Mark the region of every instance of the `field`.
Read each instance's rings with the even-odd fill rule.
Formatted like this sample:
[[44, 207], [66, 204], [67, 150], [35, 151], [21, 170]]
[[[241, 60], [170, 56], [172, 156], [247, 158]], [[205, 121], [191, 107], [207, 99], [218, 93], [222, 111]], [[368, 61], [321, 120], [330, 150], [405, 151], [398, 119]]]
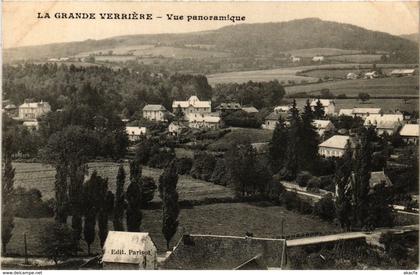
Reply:
[[229, 133], [228, 133], [221, 138], [210, 144], [207, 149], [215, 151], [224, 150], [228, 150], [231, 146], [232, 142], [248, 142], [253, 143], [266, 142], [272, 139], [272, 131], [268, 130], [261, 129], [243, 128], [230, 128], [233, 130]]
[[[283, 81], [286, 85], [289, 80], [298, 83], [305, 81], [309, 83], [313, 83], [318, 81], [319, 77], [309, 75], [304, 71], [319, 70], [345, 70], [366, 69], [372, 69], [372, 64], [354, 64], [328, 64], [305, 66], [290, 67], [266, 70], [244, 71], [229, 72], [225, 73], [211, 74], [207, 75], [209, 84], [213, 86], [217, 84], [234, 82], [239, 83], [245, 83], [249, 81], [269, 81], [277, 79], [280, 83]], [[412, 67], [412, 65], [390, 64], [377, 64], [377, 66], [383, 69], [392, 68], [399, 68]]]
[[367, 63], [378, 62], [382, 59], [381, 58], [382, 55], [374, 54], [351, 54], [347, 55], [343, 55], [327, 57], [327, 60], [339, 62], [359, 63]]
[[[256, 237], [279, 237], [281, 234], [281, 223], [282, 217], [285, 221], [284, 226], [284, 234], [288, 235], [297, 233], [316, 232], [324, 232], [339, 229], [332, 224], [319, 220], [318, 218], [289, 211], [282, 207], [278, 206], [260, 206], [253, 204], [239, 203], [224, 204], [215, 204], [198, 206], [188, 209], [181, 209], [180, 216], [180, 225], [177, 233], [171, 242], [171, 246], [175, 245], [182, 234], [188, 233], [193, 234], [212, 234], [244, 236], [246, 232], [251, 232]], [[53, 222], [52, 218], [34, 219], [27, 219], [15, 218], [15, 227], [13, 236], [8, 246], [8, 253], [22, 255], [24, 250], [23, 245], [23, 234], [27, 232], [28, 252], [29, 255], [38, 255], [42, 254], [40, 238], [46, 225]], [[153, 240], [157, 246], [159, 251], [164, 251], [167, 247], [161, 231], [161, 210], [143, 210], [142, 231], [150, 232]], [[92, 251], [96, 253], [100, 251], [98, 238], [93, 245]], [[86, 254], [85, 241], [81, 242], [83, 252], [80, 254]], [[110, 221], [109, 227], [112, 231], [112, 224]]]
[[295, 56], [302, 57], [312, 57], [318, 55], [327, 56], [346, 55], [357, 54], [361, 52], [358, 50], [348, 50], [333, 48], [311, 48], [309, 49], [301, 49], [288, 51], [287, 53]]
[[[54, 190], [55, 170], [50, 166], [37, 163], [12, 163], [16, 170], [15, 181], [15, 186], [19, 186], [27, 188], [36, 188], [41, 191], [44, 200], [54, 197]], [[178, 191], [180, 195], [180, 200], [199, 200], [207, 198], [229, 198], [234, 196], [233, 192], [228, 188], [218, 185], [193, 178], [189, 176], [184, 176], [180, 175], [178, 182]], [[109, 179], [109, 189], [115, 193], [116, 187], [116, 177], [119, 164], [110, 162], [96, 162], [89, 164], [89, 171], [97, 170], [98, 174]], [[160, 169], [156, 169], [148, 167], [143, 167], [143, 176], [152, 176], [158, 185], [158, 178], [164, 172]], [[127, 163], [124, 164], [126, 173], [129, 173], [129, 168]], [[160, 200], [156, 192], [154, 201], [158, 201]], [[128, 177], [127, 175], [125, 187], [128, 187]]]
[[418, 83], [419, 79], [418, 76], [411, 76], [407, 77], [392, 77], [372, 79], [359, 79], [353, 80], [331, 81], [316, 84], [285, 87], [286, 93], [290, 96], [296, 93], [305, 92], [311, 94], [316, 94], [323, 89], [329, 89], [334, 95], [345, 94], [348, 96], [357, 96], [360, 92], [364, 92], [368, 93], [372, 96], [418, 96]]

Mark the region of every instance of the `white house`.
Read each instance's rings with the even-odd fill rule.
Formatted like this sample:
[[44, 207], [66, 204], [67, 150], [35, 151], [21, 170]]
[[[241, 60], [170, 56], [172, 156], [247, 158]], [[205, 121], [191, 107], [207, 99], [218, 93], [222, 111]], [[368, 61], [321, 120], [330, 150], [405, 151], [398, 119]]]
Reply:
[[340, 157], [344, 154], [347, 145], [350, 140], [350, 136], [337, 135], [332, 136], [332, 137], [318, 145], [319, 149], [318, 151], [321, 156], [328, 157]]
[[51, 107], [48, 102], [40, 101], [41, 102], [25, 103], [19, 106], [19, 119], [24, 120], [34, 120], [47, 113], [51, 111]]
[[338, 115], [341, 116], [341, 115], [346, 116], [353, 116], [353, 109], [340, 109]]
[[144, 106], [143, 111], [143, 117], [146, 119], [154, 121], [165, 121], [165, 115], [167, 112], [166, 108], [164, 106], [156, 104], [148, 104]]
[[141, 138], [140, 137], [146, 134], [146, 127], [128, 126], [126, 126], [126, 132], [130, 141], [137, 141]]
[[220, 117], [214, 114], [208, 113], [210, 114], [198, 114], [193, 120], [189, 121], [189, 127], [194, 128], [216, 129], [218, 129], [220, 125]]
[[407, 124], [403, 126], [400, 131], [400, 135], [403, 139], [405, 142], [413, 144], [418, 144], [419, 136], [419, 124]]
[[187, 124], [183, 122], [181, 122], [173, 121], [173, 123], [172, 121], [168, 127], [168, 130], [170, 134], [175, 135], [179, 135], [183, 130], [188, 128]]
[[381, 135], [386, 132], [390, 135], [391, 135], [397, 131], [399, 127], [403, 125], [403, 115], [401, 114], [374, 114], [366, 117], [364, 122], [364, 126], [366, 127], [370, 126], [374, 126], [376, 129], [378, 135]]
[[379, 77], [379, 73], [376, 71], [371, 71], [373, 72], [369, 72], [365, 73], [364, 78], [367, 79], [372, 79], [377, 78]]
[[353, 108], [353, 115], [356, 117], [360, 117], [364, 119], [368, 116], [371, 115], [380, 114], [381, 112], [381, 108]]
[[274, 130], [279, 121], [279, 118], [282, 117], [285, 121], [287, 117], [287, 113], [283, 112], [272, 111], [274, 112], [270, 113], [267, 117], [265, 117], [264, 123], [262, 126], [263, 129]]
[[313, 124], [317, 131], [320, 137], [322, 137], [323, 136], [325, 132], [331, 131], [335, 129], [334, 124], [329, 120], [313, 120]]
[[324, 56], [314, 56], [312, 59], [313, 62], [321, 62], [325, 60]]
[[293, 63], [297, 63], [301, 62], [301, 58], [300, 57], [292, 56], [290, 58], [292, 62]]
[[184, 114], [187, 121], [192, 122], [199, 120], [203, 120], [202, 119], [206, 114], [210, 114], [211, 112], [211, 101], [200, 101], [197, 96], [192, 96], [186, 101], [173, 101], [172, 108], [175, 113], [176, 108], [181, 108]]
[[39, 129], [39, 125], [38, 121], [34, 120], [35, 121], [25, 121], [23, 122], [23, 126], [27, 127], [30, 130], [37, 130]]
[[108, 270], [132, 269], [135, 270], [152, 270], [157, 269], [157, 249], [149, 234], [150, 233], [137, 232], [109, 231], [104, 245], [102, 261], [103, 263], [103, 269]]
[[287, 113], [290, 109], [292, 107], [285, 105], [281, 105], [283, 106], [276, 106], [274, 109], [275, 112]]
[[[325, 99], [319, 99], [320, 102], [326, 115], [334, 115], [335, 113], [335, 103], [333, 100]], [[318, 99], [313, 99], [310, 105], [313, 111], [315, 108], [315, 106], [317, 106]]]
[[359, 76], [355, 73], [351, 72], [346, 75], [346, 79], [351, 80], [359, 78], [357, 77]]
[[396, 69], [390, 72], [391, 76], [411, 76], [415, 75], [416, 71], [416, 69]]

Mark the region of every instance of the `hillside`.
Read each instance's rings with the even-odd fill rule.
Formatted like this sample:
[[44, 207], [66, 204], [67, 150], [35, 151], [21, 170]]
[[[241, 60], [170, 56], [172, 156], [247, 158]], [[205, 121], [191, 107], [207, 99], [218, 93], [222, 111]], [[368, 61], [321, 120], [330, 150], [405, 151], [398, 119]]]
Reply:
[[410, 34], [400, 35], [400, 37], [401, 37], [408, 40], [413, 41], [417, 43], [418, 43], [419, 39], [419, 33], [414, 33]]
[[208, 51], [207, 47], [217, 51], [230, 53], [237, 57], [268, 56], [294, 50], [314, 48], [333, 48], [347, 50], [354, 50], [366, 52], [381, 52], [398, 53], [399, 62], [416, 62], [418, 57], [418, 48], [416, 43], [400, 37], [381, 32], [372, 31], [353, 25], [320, 20], [315, 18], [308, 18], [277, 23], [242, 24], [229, 26], [212, 31], [198, 32], [182, 34], [133, 35], [116, 37], [100, 40], [89, 40], [78, 42], [63, 43], [38, 46], [24, 47], [4, 50], [4, 60], [8, 61], [20, 59], [41, 59], [51, 57], [58, 57], [80, 55], [81, 53], [141, 45], [152, 45], [178, 47], [199, 47], [203, 51]]

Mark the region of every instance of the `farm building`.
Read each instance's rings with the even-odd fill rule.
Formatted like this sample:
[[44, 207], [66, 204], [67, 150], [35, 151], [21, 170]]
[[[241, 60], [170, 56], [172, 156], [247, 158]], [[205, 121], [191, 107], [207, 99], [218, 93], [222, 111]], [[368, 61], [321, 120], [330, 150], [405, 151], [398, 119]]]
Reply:
[[45, 114], [51, 111], [51, 107], [49, 103], [48, 102], [40, 101], [41, 102], [25, 103], [20, 105], [19, 108], [19, 119], [24, 120], [32, 120], [36, 119]]
[[399, 76], [397, 77], [406, 76], [411, 76], [415, 75], [416, 71], [416, 69], [396, 69], [392, 71], [391, 71], [390, 75], [393, 76]]
[[406, 142], [412, 144], [418, 144], [419, 136], [419, 124], [407, 124], [403, 126], [400, 131], [400, 135], [403, 139]]
[[248, 107], [242, 107], [242, 110], [246, 112], [247, 113], [257, 113], [259, 112], [258, 109], [254, 108], [256, 107], [250, 106]]
[[137, 141], [139, 140], [141, 136], [146, 134], [146, 127], [128, 126], [126, 126], [126, 132], [130, 141]]
[[364, 74], [364, 78], [367, 79], [372, 79], [377, 78], [379, 77], [379, 73], [376, 71], [371, 71], [373, 72], [368, 72]]
[[350, 80], [357, 79], [358, 79], [358, 75], [355, 73], [350, 72], [350, 74], [349, 72], [346, 76], [346, 79]]
[[318, 151], [321, 156], [328, 157], [341, 157], [344, 153], [346, 149], [347, 143], [351, 141], [349, 136], [335, 135], [318, 145], [319, 149]]
[[143, 117], [146, 119], [154, 121], [165, 121], [165, 115], [168, 111], [166, 109], [163, 105], [153, 104], [147, 104], [143, 109]]
[[374, 126], [376, 129], [378, 135], [380, 135], [386, 132], [390, 135], [391, 135], [396, 132], [401, 125], [402, 127], [403, 121], [403, 115], [401, 114], [371, 114], [365, 118], [364, 125], [366, 127], [370, 126]]
[[286, 253], [287, 245], [285, 239], [277, 239], [214, 235], [183, 235], [171, 254], [167, 258], [163, 264], [163, 269], [179, 269], [190, 270], [194, 269], [215, 270], [254, 269], [280, 269], [285, 267], [286, 263]]
[[180, 122], [174, 121], [168, 126], [168, 130], [170, 134], [175, 135], [175, 136], [180, 134], [183, 130], [188, 128], [188, 127], [187, 123], [183, 122]]
[[147, 270], [145, 269], [152, 270], [157, 268], [157, 250], [155, 245], [149, 234], [150, 233], [136, 232], [109, 231], [104, 246], [104, 251], [102, 259], [104, 269], [116, 270], [117, 269], [140, 270], [138, 269]]
[[341, 116], [341, 115], [346, 116], [353, 116], [353, 109], [340, 109], [338, 115]]
[[321, 62], [325, 60], [324, 56], [314, 56], [312, 59], [313, 62]]
[[318, 100], [319, 100], [322, 106], [325, 113], [325, 115], [331, 115], [335, 114], [335, 103], [333, 100], [325, 99], [313, 99], [311, 103], [310, 104], [311, 108], [314, 110], [316, 105], [317, 105]]
[[334, 127], [333, 123], [329, 120], [313, 120], [313, 124], [317, 131], [320, 137], [322, 137], [326, 131], [327, 132], [334, 130], [335, 127]]
[[217, 113], [209, 113], [207, 114], [194, 114], [194, 116], [191, 116], [191, 120], [189, 122], [189, 127], [194, 128], [216, 129], [220, 128], [220, 120], [221, 120]]
[[287, 113], [290, 109], [292, 107], [285, 105], [281, 106], [276, 106], [274, 109], [274, 111], [278, 112]]
[[197, 96], [192, 96], [186, 101], [173, 101], [172, 107], [174, 111], [177, 108], [181, 108], [185, 116], [186, 120], [192, 122], [195, 120], [197, 121], [198, 118], [211, 113], [211, 101], [200, 101]]
[[231, 111], [235, 111], [243, 109], [239, 103], [231, 102], [233, 103], [222, 103], [214, 109], [218, 112]]
[[360, 117], [364, 119], [368, 116], [371, 115], [380, 114], [381, 110], [381, 108], [353, 108], [353, 115], [356, 117]]
[[262, 128], [272, 130], [274, 130], [281, 116], [285, 121], [287, 117], [287, 113], [277, 112], [275, 111], [271, 113], [265, 118], [264, 125], [263, 123]]
[[292, 62], [293, 63], [297, 63], [301, 62], [301, 58], [300, 57], [292, 56], [291, 55], [290, 59]]

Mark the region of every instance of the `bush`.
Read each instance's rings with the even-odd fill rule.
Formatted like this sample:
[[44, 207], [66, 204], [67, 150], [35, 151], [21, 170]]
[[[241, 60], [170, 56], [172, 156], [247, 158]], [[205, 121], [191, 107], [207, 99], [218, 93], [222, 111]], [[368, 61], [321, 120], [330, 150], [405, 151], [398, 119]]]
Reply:
[[142, 202], [143, 206], [147, 205], [149, 203], [153, 200], [155, 192], [157, 188], [157, 186], [153, 178], [151, 177], [144, 176], [141, 178], [142, 182]]
[[157, 147], [157, 151], [156, 149], [152, 149], [150, 153], [150, 157], [148, 163], [149, 166], [155, 168], [160, 168], [158, 169], [165, 168], [175, 157], [175, 153], [173, 149], [171, 148], [161, 148]]
[[76, 240], [74, 239], [72, 229], [68, 225], [60, 223], [54, 223], [48, 225], [45, 229], [44, 233], [41, 237], [41, 241], [44, 245], [44, 255], [53, 260], [57, 264], [61, 260], [65, 260], [74, 255], [75, 255], [78, 250], [78, 245]]
[[261, 128], [262, 122], [256, 115], [251, 113], [251, 114], [241, 110], [231, 113], [227, 114], [227, 115], [222, 117], [224, 122], [226, 126], [237, 127], [257, 128]]
[[334, 202], [331, 194], [328, 194], [322, 198], [315, 204], [314, 209], [314, 213], [322, 219], [329, 221], [332, 221], [335, 217], [335, 204]]
[[21, 187], [17, 187], [14, 192], [14, 202], [15, 204], [14, 209], [16, 217], [27, 218], [35, 218], [50, 217], [54, 216], [54, 198], [46, 201], [42, 201], [42, 195], [39, 190], [34, 188], [27, 190]]
[[227, 169], [226, 168], [226, 163], [224, 158], [218, 158], [215, 165], [213, 172], [211, 176], [210, 181], [216, 184], [221, 184], [219, 185], [227, 186], [229, 183], [230, 182]]
[[176, 162], [177, 173], [180, 175], [184, 175], [189, 173], [192, 167], [193, 161], [191, 158], [185, 157], [181, 157], [183, 158], [177, 158], [175, 164]]
[[313, 213], [313, 209], [312, 205], [308, 202], [303, 200], [299, 200], [299, 206], [298, 211], [302, 214], [311, 214]]
[[215, 167], [216, 161], [215, 157], [211, 154], [206, 152], [197, 152], [199, 153], [195, 153], [192, 167], [190, 173], [190, 175], [194, 178], [203, 179], [201, 180], [209, 181], [213, 173]]
[[299, 205], [297, 194], [298, 193], [294, 192], [286, 191], [287, 192], [283, 192], [280, 196], [280, 203], [284, 205], [285, 205], [286, 209], [289, 210], [297, 209]]
[[325, 190], [332, 192], [335, 192], [335, 184], [333, 180], [332, 176], [321, 176], [320, 178], [319, 176], [320, 182], [319, 188]]
[[307, 190], [312, 192], [319, 193], [320, 185], [320, 178], [316, 177], [312, 177], [308, 182], [307, 186]]
[[300, 187], [306, 187], [309, 181], [312, 177], [312, 176], [309, 172], [305, 171], [302, 171], [297, 174], [296, 181]]
[[280, 195], [284, 193], [285, 192], [285, 188], [279, 181], [272, 179], [268, 185], [267, 195], [268, 199], [274, 202], [279, 202], [280, 198]]

